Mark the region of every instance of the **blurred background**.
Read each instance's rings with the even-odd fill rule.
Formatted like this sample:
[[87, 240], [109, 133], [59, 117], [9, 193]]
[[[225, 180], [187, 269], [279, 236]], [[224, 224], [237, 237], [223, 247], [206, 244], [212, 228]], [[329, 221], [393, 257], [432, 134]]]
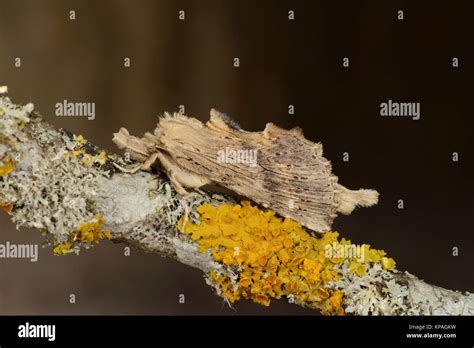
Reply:
[[[245, 130], [261, 131], [268, 121], [286, 128], [300, 126], [308, 139], [323, 142], [325, 153], [341, 183], [350, 188], [375, 188], [382, 194], [378, 206], [336, 218], [334, 229], [355, 243], [367, 243], [384, 250], [397, 261], [397, 267], [437, 285], [452, 289], [474, 291], [473, 267], [473, 232], [469, 222], [474, 213], [473, 197], [472, 130], [473, 33], [472, 8], [470, 1], [345, 1], [326, 1], [202, 0], [198, 1], [104, 0], [0, 0], [0, 85], [8, 85], [14, 103], [32, 102], [48, 122], [85, 136], [92, 143], [113, 152], [112, 133], [124, 126], [135, 136], [154, 129], [158, 116], [165, 111], [176, 111], [184, 104], [186, 114], [207, 121], [211, 106], [232, 115]], [[318, 315], [281, 300], [266, 308], [242, 299], [232, 310], [206, 285], [200, 272], [179, 263], [132, 249], [131, 256], [124, 256], [124, 245], [105, 242], [79, 256], [54, 257], [50, 248], [40, 249], [39, 261], [0, 259], [0, 314], [149, 314], [182, 315], [299, 314]], [[421, 102], [421, 120], [379, 117], [380, 103], [388, 101]], [[0, 243], [42, 243], [42, 237], [35, 230], [16, 230], [6, 214], [0, 214]], [[55, 117], [55, 104], [64, 101], [96, 103], [96, 118], [92, 122], [83, 117]], [[452, 67], [452, 57], [459, 57], [459, 68]], [[452, 152], [459, 152], [459, 162], [452, 162]], [[350, 67], [343, 67], [343, 57], [349, 57]], [[349, 152], [350, 162], [343, 162], [343, 152]], [[397, 20], [399, 10], [404, 10], [404, 21]], [[69, 303], [69, 294], [76, 295], [76, 304]], [[124, 67], [124, 58], [130, 58], [131, 67]], [[399, 198], [404, 200], [404, 209], [397, 208]], [[185, 304], [179, 303], [179, 294], [185, 294]], [[179, 10], [184, 10], [185, 20], [179, 20]], [[289, 10], [294, 11], [294, 20], [287, 19]], [[15, 58], [21, 58], [21, 67], [15, 67]], [[459, 256], [453, 256], [453, 247], [459, 247]], [[234, 58], [239, 58], [240, 67], [234, 67]], [[294, 115], [288, 112], [289, 105], [294, 105]], [[75, 20], [70, 20], [70, 11], [75, 11]]]

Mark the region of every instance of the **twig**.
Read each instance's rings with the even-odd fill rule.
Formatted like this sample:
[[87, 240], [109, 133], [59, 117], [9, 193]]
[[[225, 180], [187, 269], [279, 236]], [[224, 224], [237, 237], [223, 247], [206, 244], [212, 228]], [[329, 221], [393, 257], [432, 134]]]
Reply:
[[[172, 258], [203, 271], [209, 284], [215, 287], [217, 293], [229, 301], [229, 293], [244, 293], [242, 267], [217, 260], [213, 252], [200, 250], [200, 244], [191, 238], [187, 226], [198, 226], [199, 215], [195, 208], [207, 203], [219, 208], [222, 204], [235, 205], [233, 197], [216, 196], [197, 191], [183, 198], [176, 194], [166, 178], [147, 171], [139, 171], [133, 174], [125, 173], [119, 169], [131, 165], [118, 156], [102, 152], [80, 136], [75, 135], [63, 130], [56, 130], [33, 111], [33, 105], [19, 106], [14, 104], [6, 97], [0, 97], [0, 203], [18, 226], [31, 227], [41, 230], [57, 254], [78, 252], [81, 247], [88, 246], [108, 237], [115, 241], [134, 246], [142, 250]], [[374, 315], [396, 314], [407, 315], [474, 315], [474, 295], [444, 289], [428, 284], [408, 273], [388, 269], [379, 262], [366, 264], [362, 275], [352, 272], [350, 262], [344, 262], [333, 268], [338, 277], [326, 284], [326, 289], [320, 289], [320, 300], [312, 300], [288, 291], [284, 294], [290, 301], [304, 306], [323, 310], [329, 300], [322, 299], [325, 291], [342, 294], [342, 302], [335, 307], [340, 308], [339, 314]], [[184, 213], [189, 222], [179, 230], [176, 225]], [[216, 276], [230, 283], [231, 290], [224, 291], [223, 283], [218, 283]], [[248, 296], [255, 300], [261, 298], [249, 292]], [[319, 243], [319, 235], [310, 241]], [[2, 87], [0, 93], [5, 93], [6, 89]], [[309, 279], [304, 285], [311, 286]]]

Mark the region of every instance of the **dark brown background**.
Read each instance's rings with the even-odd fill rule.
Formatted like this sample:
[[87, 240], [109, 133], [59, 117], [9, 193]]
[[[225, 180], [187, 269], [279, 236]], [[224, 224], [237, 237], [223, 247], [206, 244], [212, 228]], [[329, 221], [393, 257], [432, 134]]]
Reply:
[[[32, 102], [49, 122], [82, 134], [94, 143], [109, 150], [115, 150], [111, 141], [112, 133], [124, 125], [135, 135], [153, 129], [159, 114], [186, 105], [186, 113], [205, 121], [212, 106], [233, 116], [247, 130], [261, 130], [269, 120], [283, 127], [301, 126], [309, 139], [323, 142], [325, 152], [341, 182], [351, 188], [377, 188], [381, 194], [380, 203], [374, 208], [358, 210], [349, 217], [338, 217], [334, 228], [353, 241], [384, 249], [397, 260], [399, 270], [408, 270], [429, 282], [448, 288], [473, 291], [473, 234], [469, 219], [473, 216], [472, 147], [473, 58], [472, 53], [473, 19], [469, 1], [324, 1], [130, 1], [0, 0], [0, 83], [10, 86], [10, 97], [16, 102]], [[269, 309], [246, 301], [237, 302], [236, 311], [227, 307], [206, 285], [200, 272], [173, 261], [135, 251], [128, 257], [123, 256], [123, 246], [105, 242], [98, 247], [75, 256], [55, 257], [49, 248], [41, 249], [39, 262], [0, 259], [0, 314], [316, 314], [281, 301], [275, 301]], [[379, 117], [379, 104], [388, 100], [421, 103], [421, 121]], [[63, 100], [96, 102], [96, 120], [54, 117], [54, 104]], [[40, 243], [43, 239], [33, 230], [16, 230], [6, 214], [1, 214], [0, 242]], [[178, 21], [177, 14], [180, 9], [186, 10], [186, 21]], [[295, 9], [296, 21], [288, 22], [287, 11]], [[132, 68], [123, 68], [123, 57], [131, 57]], [[350, 57], [350, 69], [342, 68], [342, 57]], [[451, 162], [452, 151], [459, 151], [460, 163]], [[397, 9], [404, 9], [405, 21], [397, 21]], [[14, 57], [22, 57], [22, 68], [14, 68]], [[288, 104], [295, 104], [296, 115], [287, 115]], [[452, 57], [459, 57], [460, 67], [456, 69], [451, 66]], [[71, 22], [68, 18], [70, 9], [76, 10], [77, 19]], [[241, 68], [233, 68], [233, 57], [240, 57]], [[350, 163], [341, 161], [344, 150], [350, 153]], [[76, 304], [67, 303], [70, 292], [77, 296]], [[452, 257], [452, 246], [460, 247], [460, 256]], [[397, 209], [397, 199], [404, 199], [405, 210]], [[186, 295], [186, 304], [177, 303], [180, 292]]]

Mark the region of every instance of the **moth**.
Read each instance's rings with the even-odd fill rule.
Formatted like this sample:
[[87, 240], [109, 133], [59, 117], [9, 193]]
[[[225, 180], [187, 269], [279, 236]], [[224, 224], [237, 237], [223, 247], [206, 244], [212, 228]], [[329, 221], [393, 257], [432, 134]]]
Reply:
[[166, 113], [159, 121], [153, 133], [146, 132], [142, 138], [132, 136], [124, 127], [114, 134], [113, 140], [118, 147], [128, 152], [132, 158], [142, 163], [133, 170], [146, 169], [153, 165], [157, 165], [164, 171], [179, 194], [186, 195], [190, 189], [199, 188], [205, 185], [220, 185], [265, 207], [271, 209], [280, 215], [297, 221], [311, 230], [322, 233], [330, 230], [337, 213], [350, 214], [356, 206], [368, 207], [378, 203], [378, 192], [374, 190], [350, 190], [339, 184], [337, 176], [333, 175], [330, 162], [323, 157], [323, 149], [321, 143], [315, 143], [305, 138], [300, 128], [285, 130], [269, 122], [262, 132], [250, 132], [243, 130], [226, 115], [212, 108], [210, 112], [210, 120], [204, 123], [194, 118], [175, 113], [173, 115]]

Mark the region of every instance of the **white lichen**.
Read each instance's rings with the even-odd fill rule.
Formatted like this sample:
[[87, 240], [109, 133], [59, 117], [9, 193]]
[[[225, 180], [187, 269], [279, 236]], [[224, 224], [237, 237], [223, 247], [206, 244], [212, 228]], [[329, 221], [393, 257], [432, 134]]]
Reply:
[[428, 284], [407, 272], [391, 271], [384, 270], [379, 264], [366, 265], [366, 273], [361, 276], [351, 273], [346, 262], [341, 268], [336, 268], [341, 276], [339, 280], [329, 286], [344, 292], [344, 305], [345, 313], [357, 315], [474, 315], [474, 295], [445, 289]]
[[22, 122], [30, 122], [30, 115], [33, 109], [31, 104], [21, 107], [12, 104], [8, 98], [0, 98], [0, 136], [5, 139], [0, 149], [0, 157], [8, 156], [15, 160], [16, 169], [1, 178], [0, 185], [0, 201], [14, 205], [15, 209], [11, 212], [13, 221], [19, 226], [25, 226], [35, 228], [47, 232], [53, 243], [59, 243], [65, 241], [71, 232], [75, 230], [82, 222], [91, 220], [96, 213], [92, 206], [98, 187], [98, 177], [104, 177], [105, 173], [92, 166], [85, 166], [78, 159], [71, 156], [67, 149], [56, 146], [43, 147], [44, 144], [62, 144], [58, 141], [59, 133], [45, 130], [41, 123], [29, 124], [30, 134], [22, 131]]
[[34, 106], [31, 102], [23, 106], [20, 106], [12, 103], [8, 97], [0, 97], [0, 116], [6, 115], [9, 117], [25, 122], [29, 122], [29, 116], [34, 109]]
[[[14, 211], [12, 220], [19, 225], [26, 226], [48, 231], [49, 234], [53, 235], [56, 242], [61, 242], [67, 239], [68, 235], [73, 231], [83, 222], [92, 219], [96, 213], [90, 207], [99, 187], [98, 177], [103, 176], [101, 172], [84, 166], [78, 160], [67, 157], [54, 160], [45, 159], [21, 162], [19, 170], [13, 171], [1, 184], [3, 199], [17, 207]], [[36, 157], [38, 153], [33, 149], [25, 149], [26, 158]]]
[[463, 293], [459, 291], [454, 291], [431, 285], [424, 282], [408, 272], [404, 272], [404, 278], [409, 289], [408, 302], [411, 304], [407, 310], [407, 315], [474, 315], [474, 294], [467, 292]]
[[145, 220], [150, 215], [154, 214], [166, 204], [166, 198], [156, 192], [156, 181], [151, 180], [151, 174], [143, 172], [133, 176], [129, 174], [116, 174], [111, 178], [102, 177], [98, 179], [97, 187], [98, 188], [95, 200], [98, 212], [104, 217], [106, 222], [105, 227], [117, 233], [122, 233], [130, 231], [137, 222]]
[[348, 267], [348, 260], [340, 268], [334, 268], [339, 272], [341, 276], [339, 280], [329, 285], [329, 287], [343, 291], [344, 295], [344, 307], [345, 313], [360, 315], [397, 315], [405, 313], [407, 309], [406, 305], [408, 294], [408, 290], [407, 286], [399, 284], [395, 279], [396, 271], [392, 271], [384, 270], [379, 263], [365, 265], [366, 270], [365, 274], [361, 276], [351, 273]]

